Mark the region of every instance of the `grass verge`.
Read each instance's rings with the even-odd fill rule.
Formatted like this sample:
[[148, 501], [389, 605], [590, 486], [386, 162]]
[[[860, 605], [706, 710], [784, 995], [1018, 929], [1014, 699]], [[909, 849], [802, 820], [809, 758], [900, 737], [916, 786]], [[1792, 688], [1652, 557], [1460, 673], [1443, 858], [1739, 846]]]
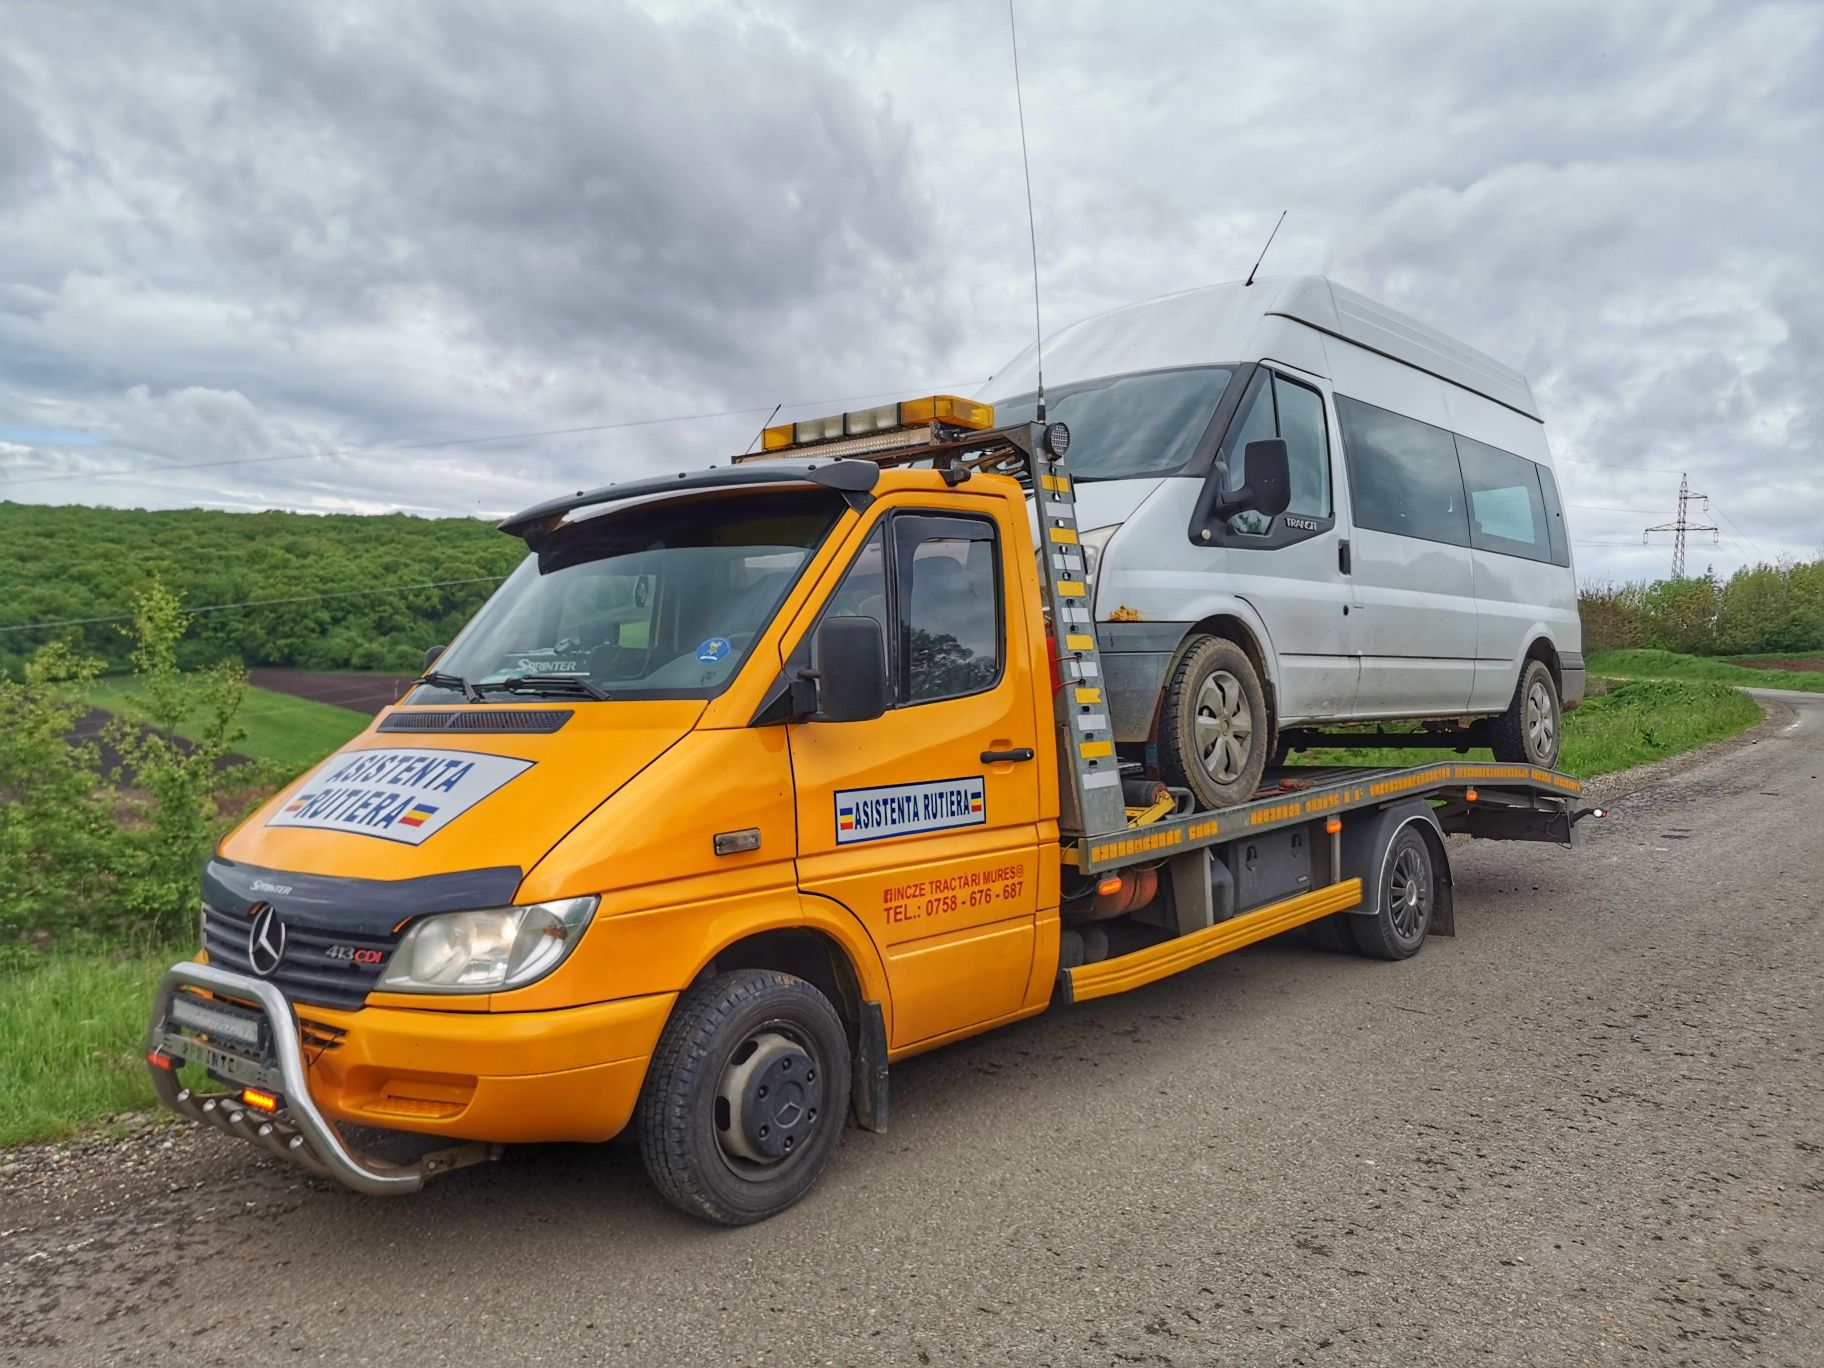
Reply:
[[1759, 687], [1824, 693], [1824, 674], [1814, 670], [1749, 668], [1722, 658], [1695, 656], [1654, 649], [1631, 649], [1598, 653], [1588, 658], [1587, 666], [1591, 675], [1633, 679], [1670, 679], [1712, 682], [1740, 687]]
[[[1760, 707], [1738, 689], [1714, 682], [1655, 679], [1622, 681], [1565, 716], [1564, 741], [1558, 768], [1585, 780], [1652, 761], [1740, 733], [1762, 718]], [[1433, 758], [1458, 758], [1451, 752], [1389, 748], [1312, 750], [1292, 757], [1292, 763], [1377, 766], [1412, 766]], [[1490, 751], [1480, 748], [1463, 758], [1492, 760]]]
[[[234, 746], [235, 753], [281, 765], [291, 773], [301, 772], [338, 748], [368, 725], [369, 715], [342, 707], [248, 686], [236, 719], [248, 734]], [[143, 692], [137, 680], [123, 677], [98, 679], [86, 695], [92, 706], [129, 718], [142, 718], [144, 713]]]
[[117, 1112], [146, 1108], [154, 1102], [141, 1047], [154, 986], [163, 970], [185, 955], [174, 948], [108, 954], [60, 951], [23, 966], [9, 963], [0, 979], [0, 1146], [60, 1138]]

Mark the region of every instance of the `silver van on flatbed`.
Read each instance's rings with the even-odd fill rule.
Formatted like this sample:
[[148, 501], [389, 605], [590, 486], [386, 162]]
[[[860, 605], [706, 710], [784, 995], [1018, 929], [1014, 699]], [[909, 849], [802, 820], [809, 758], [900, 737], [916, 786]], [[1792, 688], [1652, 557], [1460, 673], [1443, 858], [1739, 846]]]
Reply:
[[[1044, 341], [1047, 417], [1069, 425], [1084, 555], [1094, 571], [1093, 599], [1117, 741], [1211, 808], [1251, 797], [1266, 766], [1346, 725], [1421, 721], [1419, 732], [1374, 733], [1380, 743], [1492, 747], [1498, 759], [1555, 765], [1563, 712], [1583, 698], [1584, 664], [1569, 537], [1541, 417], [1526, 378], [1484, 354], [1318, 276], [1291, 276], [1194, 289], [1086, 319]], [[1031, 416], [1038, 377], [1031, 348], [1002, 368], [982, 390], [1003, 423]]]

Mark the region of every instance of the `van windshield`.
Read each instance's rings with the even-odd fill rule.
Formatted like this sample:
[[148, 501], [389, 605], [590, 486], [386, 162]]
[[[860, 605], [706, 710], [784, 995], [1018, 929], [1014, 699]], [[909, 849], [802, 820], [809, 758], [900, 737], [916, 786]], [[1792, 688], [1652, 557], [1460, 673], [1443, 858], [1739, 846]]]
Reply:
[[[1235, 372], [1229, 367], [1202, 367], [1143, 373], [1087, 381], [1047, 389], [1047, 420], [1066, 422], [1071, 435], [1069, 462], [1074, 479], [1101, 480], [1171, 475], [1183, 468], [1207, 430]], [[1004, 426], [1033, 419], [1036, 408], [1036, 395], [1029, 394], [995, 402], [996, 423]]]
[[731, 680], [806, 564], [841, 514], [843, 504], [830, 490], [768, 490], [608, 506], [558, 530], [503, 583], [434, 666], [440, 682], [421, 684], [406, 701], [415, 704], [460, 700], [464, 682], [490, 704], [543, 695], [582, 699], [708, 698]]

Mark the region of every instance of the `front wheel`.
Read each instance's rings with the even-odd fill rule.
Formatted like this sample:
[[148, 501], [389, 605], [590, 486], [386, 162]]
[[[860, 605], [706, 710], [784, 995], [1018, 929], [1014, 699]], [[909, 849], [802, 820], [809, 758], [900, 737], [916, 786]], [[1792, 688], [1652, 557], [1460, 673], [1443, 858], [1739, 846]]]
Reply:
[[689, 1214], [723, 1225], [745, 1225], [767, 1218], [793, 1205], [812, 1188], [834, 1151], [850, 1102], [850, 1051], [844, 1025], [824, 995], [805, 980], [769, 970], [739, 970], [696, 985], [680, 996], [652, 1059], [638, 1108], [639, 1145], [649, 1177], [665, 1199]]
[[1522, 670], [1514, 696], [1507, 711], [1494, 721], [1492, 740], [1493, 755], [1499, 761], [1532, 764], [1546, 769], [1555, 766], [1559, 757], [1562, 739], [1562, 710], [1558, 690], [1549, 668], [1543, 661], [1531, 659]]
[[1258, 789], [1275, 733], [1258, 673], [1248, 655], [1238, 644], [1223, 638], [1201, 637], [1186, 650], [1173, 670], [1162, 705], [1158, 761], [1166, 783], [1191, 790], [1202, 807], [1213, 809], [1250, 801]]

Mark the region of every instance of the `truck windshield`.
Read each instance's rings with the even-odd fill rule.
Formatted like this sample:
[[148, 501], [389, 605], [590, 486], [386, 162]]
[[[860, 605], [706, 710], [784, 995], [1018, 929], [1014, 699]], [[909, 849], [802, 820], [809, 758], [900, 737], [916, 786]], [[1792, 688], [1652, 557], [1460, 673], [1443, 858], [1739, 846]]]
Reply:
[[[1112, 377], [1047, 388], [1047, 419], [1066, 422], [1071, 434], [1069, 462], [1074, 479], [1102, 480], [1172, 475], [1183, 469], [1206, 431], [1232, 379], [1232, 368], [1201, 367]], [[995, 402], [996, 422], [1003, 425], [1032, 420], [1036, 408], [1035, 395], [1029, 394]]]
[[839, 498], [826, 490], [770, 490], [632, 503], [578, 514], [516, 568], [435, 664], [438, 683], [422, 683], [406, 701], [418, 705], [464, 698], [463, 684], [491, 704], [543, 694], [580, 699], [708, 698], [728, 683], [843, 509]]

